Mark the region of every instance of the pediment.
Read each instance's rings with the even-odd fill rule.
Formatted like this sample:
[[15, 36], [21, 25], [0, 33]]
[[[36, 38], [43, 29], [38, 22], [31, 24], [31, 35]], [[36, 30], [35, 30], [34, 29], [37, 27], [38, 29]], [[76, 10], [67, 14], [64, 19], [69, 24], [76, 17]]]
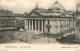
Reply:
[[35, 13], [31, 13], [31, 14], [27, 16], [41, 16]]

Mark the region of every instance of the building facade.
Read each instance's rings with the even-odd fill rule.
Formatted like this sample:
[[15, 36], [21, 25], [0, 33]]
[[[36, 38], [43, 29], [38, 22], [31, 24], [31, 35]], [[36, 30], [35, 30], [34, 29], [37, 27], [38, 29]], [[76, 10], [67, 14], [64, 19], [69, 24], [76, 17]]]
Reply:
[[24, 16], [20, 14], [18, 14], [12, 13], [12, 11], [1, 9], [0, 10], [0, 30], [6, 30], [13, 29], [11, 30], [16, 29], [17, 29], [21, 27], [24, 28], [24, 19], [23, 21], [24, 17]]
[[75, 36], [75, 41], [80, 42], [80, 4], [79, 2], [76, 6], [76, 30], [75, 33], [76, 31]]
[[67, 11], [57, 0], [51, 7], [47, 9], [41, 8], [40, 9], [37, 3], [36, 6], [32, 11], [27, 14], [24, 15], [23, 13], [23, 15], [19, 14], [12, 13], [12, 11], [6, 10], [6, 11], [2, 9], [0, 9], [0, 30], [5, 29], [10, 29], [8, 28], [12, 29], [16, 28], [14, 29], [22, 28], [32, 31], [44, 33], [45, 32], [49, 32], [53, 34], [63, 33], [69, 31], [73, 29], [75, 29], [75, 12], [73, 11]]
[[[73, 29], [75, 29], [75, 17], [74, 13], [76, 12], [72, 11], [68, 11], [57, 1], [48, 9], [39, 8], [38, 4], [36, 4], [36, 7], [29, 13], [25, 16], [27, 20], [27, 25], [26, 25], [29, 31], [30, 30], [35, 31], [43, 33], [44, 32], [49, 32], [53, 34], [63, 33], [69, 31]], [[47, 26], [48, 24], [48, 28]]]
[[1, 9], [0, 10], [0, 30], [13, 29], [14, 29], [14, 25], [15, 23], [14, 22], [15, 18], [12, 13], [12, 11]]

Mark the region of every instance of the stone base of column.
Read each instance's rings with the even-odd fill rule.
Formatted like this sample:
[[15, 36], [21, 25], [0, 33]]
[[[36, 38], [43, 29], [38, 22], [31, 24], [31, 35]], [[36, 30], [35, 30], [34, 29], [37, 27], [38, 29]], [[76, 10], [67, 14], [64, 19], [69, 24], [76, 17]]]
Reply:
[[43, 32], [43, 22], [42, 20], [41, 29], [42, 34]]

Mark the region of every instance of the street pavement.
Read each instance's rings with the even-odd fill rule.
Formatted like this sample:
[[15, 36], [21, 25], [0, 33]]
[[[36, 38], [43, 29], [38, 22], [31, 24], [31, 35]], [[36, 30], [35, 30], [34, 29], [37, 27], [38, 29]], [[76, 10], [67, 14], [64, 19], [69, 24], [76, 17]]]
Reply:
[[[3, 35], [4, 35], [3, 39], [2, 39], [2, 42], [4, 42], [4, 43], [13, 43], [13, 42], [25, 42], [25, 43], [34, 43], [35, 44], [35, 43], [58, 43], [55, 38], [41, 37], [41, 38], [37, 38], [37, 39], [32, 38], [35, 34], [34, 32], [26, 31], [25, 32], [14, 31], [14, 32], [13, 31], [5, 31], [5, 32], [2, 32]], [[26, 38], [27, 38], [28, 41], [26, 42]], [[10, 39], [13, 37], [13, 40]], [[11, 37], [12, 34], [12, 37]], [[22, 38], [22, 41], [21, 41]], [[26, 37], [26, 36], [28, 36]]]
[[[13, 32], [13, 31], [6, 31], [1, 33], [2, 34], [5, 36], [3, 38], [2, 41], [0, 40], [0, 43], [15, 43], [15, 42], [24, 42], [24, 43], [30, 43], [30, 44], [46, 44], [46, 43], [58, 43], [59, 44], [59, 41], [56, 40], [56, 37], [53, 37], [52, 38], [50, 37], [49, 38], [47, 36], [45, 37], [43, 36], [41, 37], [41, 34], [39, 38], [36, 38], [37, 39], [33, 38], [36, 33], [32, 31], [23, 31], [23, 32], [20, 32], [20, 31], [15, 31]], [[67, 39], [68, 40], [68, 39], [73, 39], [74, 37], [72, 37], [71, 32], [70, 33], [65, 33], [63, 36], [68, 36], [66, 39], [64, 39], [64, 41]], [[10, 39], [13, 37], [13, 40]], [[72, 34], [76, 32], [72, 32]], [[12, 34], [12, 37], [11, 37], [11, 34]], [[70, 34], [71, 36], [69, 37]], [[69, 42], [70, 42], [71, 40]], [[71, 37], [72, 37], [72, 38]]]
[[52, 43], [58, 43], [56, 40], [56, 38], [53, 38], [43, 37], [38, 39], [34, 39], [29, 43], [37, 44], [41, 44]]

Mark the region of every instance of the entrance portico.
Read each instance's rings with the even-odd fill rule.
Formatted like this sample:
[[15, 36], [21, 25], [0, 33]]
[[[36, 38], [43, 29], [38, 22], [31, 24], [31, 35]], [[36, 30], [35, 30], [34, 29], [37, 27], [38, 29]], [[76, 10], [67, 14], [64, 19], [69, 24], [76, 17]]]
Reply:
[[[46, 32], [51, 31], [49, 32], [55, 34], [63, 32], [70, 30], [72, 29], [70, 28], [76, 28], [72, 25], [76, 23], [73, 22], [73, 19], [69, 20], [68, 19], [64, 20], [60, 19], [60, 18], [56, 20], [56, 18], [50, 19], [49, 18], [45, 19], [33, 18], [35, 19], [27, 19], [28, 25], [27, 23], [28, 27], [28, 30], [31, 30], [36, 32], [36, 31], [40, 32], [44, 33], [42, 32]], [[50, 24], [51, 26], [52, 27], [48, 30], [46, 27], [47, 24]]]

